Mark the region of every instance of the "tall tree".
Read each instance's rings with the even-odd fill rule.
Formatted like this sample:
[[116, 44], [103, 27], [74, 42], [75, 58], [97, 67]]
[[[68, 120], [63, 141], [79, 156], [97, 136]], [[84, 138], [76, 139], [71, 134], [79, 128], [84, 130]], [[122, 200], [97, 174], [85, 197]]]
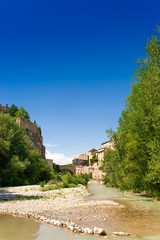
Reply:
[[16, 112], [19, 111], [18, 107], [13, 104], [12, 103], [12, 107], [11, 105], [9, 112], [10, 114], [10, 116], [15, 117]]
[[29, 113], [25, 110], [23, 106], [21, 106], [19, 110], [19, 111], [16, 112], [15, 117], [21, 117], [25, 119], [29, 119], [28, 120], [30, 119]]
[[[118, 176], [118, 180], [115, 180], [117, 185], [122, 189], [138, 191], [144, 190], [153, 196], [160, 196], [160, 123], [160, 45], [159, 30], [157, 36], [153, 36], [146, 46], [146, 57], [138, 60], [138, 68], [135, 74], [135, 79], [132, 84], [131, 92], [127, 99], [125, 110], [123, 110], [120, 118], [118, 130], [114, 137], [116, 138], [115, 142], [116, 152], [112, 154], [114, 161], [114, 170], [119, 169]], [[111, 164], [106, 161], [106, 167]]]
[[[0, 113], [0, 186], [23, 185], [21, 184], [28, 183], [33, 184], [44, 179], [48, 175], [50, 171], [46, 165], [40, 158], [40, 153], [33, 149], [33, 145], [25, 133], [26, 132], [16, 124], [15, 119], [6, 114]], [[41, 174], [43, 171], [43, 177]]]

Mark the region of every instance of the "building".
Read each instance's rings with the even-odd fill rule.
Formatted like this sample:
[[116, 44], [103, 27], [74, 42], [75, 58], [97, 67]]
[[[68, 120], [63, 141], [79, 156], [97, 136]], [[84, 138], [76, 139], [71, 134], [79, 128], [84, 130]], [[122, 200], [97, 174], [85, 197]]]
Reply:
[[0, 111], [4, 113], [9, 113], [10, 108], [9, 108], [7, 103], [6, 106], [3, 106], [1, 103], [0, 106]]
[[89, 166], [96, 165], [97, 165], [97, 161], [98, 159], [97, 156], [98, 158], [98, 153], [97, 149], [93, 148], [89, 151]]
[[72, 165], [77, 166], [88, 166], [89, 165], [88, 160], [88, 154], [84, 153], [85, 154], [81, 154], [78, 158], [74, 158], [72, 161]]
[[103, 149], [107, 148], [107, 149], [111, 148], [110, 149], [114, 150], [114, 140], [113, 139], [102, 143], [101, 146]]
[[103, 161], [106, 154], [109, 148], [110, 149], [114, 150], [114, 141], [112, 140], [104, 142], [101, 144], [101, 149], [98, 150], [98, 165], [101, 166], [102, 166]]
[[108, 150], [107, 148], [102, 148], [98, 150], [98, 165], [101, 166], [102, 166], [102, 163], [104, 159], [105, 155]]
[[92, 159], [94, 155], [97, 155], [97, 149], [93, 148], [89, 151], [89, 162], [91, 158]]

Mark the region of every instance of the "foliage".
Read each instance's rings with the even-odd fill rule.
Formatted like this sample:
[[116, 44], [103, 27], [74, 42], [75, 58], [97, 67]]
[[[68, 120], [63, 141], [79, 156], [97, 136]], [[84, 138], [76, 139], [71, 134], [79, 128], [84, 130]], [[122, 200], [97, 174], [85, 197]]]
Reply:
[[119, 122], [117, 133], [113, 133], [115, 144], [115, 152], [109, 151], [105, 159], [103, 168], [106, 173], [105, 182], [109, 182], [114, 185], [119, 187], [123, 190], [144, 191], [148, 192], [149, 195], [156, 197], [160, 197], [160, 122], [160, 40], [159, 36], [153, 36], [146, 46], [146, 58], [137, 60], [138, 68], [135, 73], [135, 79], [132, 83], [132, 86], [130, 94], [127, 99], [125, 108], [122, 112]]
[[[48, 166], [40, 158], [40, 153], [33, 149], [33, 145], [23, 130], [16, 124], [15, 119], [6, 114], [0, 113], [0, 186], [9, 186], [29, 184], [33, 184], [50, 178], [50, 170]], [[48, 178], [47, 176], [48, 173]]]
[[30, 118], [29, 113], [25, 110], [23, 106], [21, 106], [19, 110], [19, 112], [18, 110], [15, 114], [16, 119], [18, 117], [23, 117], [21, 118], [28, 119], [29, 121]]
[[46, 182], [45, 181], [41, 181], [43, 182], [40, 182], [40, 187], [43, 188], [45, 186]]
[[11, 117], [15, 117], [16, 112], [19, 111], [18, 107], [13, 104], [12, 105], [9, 110], [10, 115]]
[[91, 157], [90, 162], [91, 166], [95, 163], [99, 164], [98, 163], [98, 157], [95, 153], [92, 158]]
[[38, 125], [37, 130], [40, 136], [42, 136], [42, 131], [40, 125], [39, 127]]
[[71, 175], [71, 173], [67, 171], [66, 172], [65, 174], [61, 176], [61, 179], [64, 185], [69, 184], [73, 184], [77, 185], [79, 184], [86, 185], [89, 180], [91, 177], [92, 176], [87, 174], [75, 175]]
[[[57, 180], [51, 180], [46, 184], [48, 185], [43, 186], [42, 184], [41, 188], [42, 186], [42, 191], [46, 191], [58, 189], [65, 188], [73, 188], [78, 187], [79, 184], [86, 185], [88, 182], [92, 177], [92, 175], [90, 174], [73, 175], [72, 176], [70, 172], [66, 171], [66, 172], [62, 174], [60, 172], [59, 174], [55, 173], [58, 175]], [[53, 185], [50, 185], [51, 184]]]

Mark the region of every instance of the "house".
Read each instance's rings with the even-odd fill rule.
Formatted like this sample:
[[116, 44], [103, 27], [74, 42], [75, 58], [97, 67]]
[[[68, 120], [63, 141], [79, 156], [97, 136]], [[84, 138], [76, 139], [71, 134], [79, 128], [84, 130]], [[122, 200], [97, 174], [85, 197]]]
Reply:
[[95, 165], [97, 165], [97, 162], [98, 158], [97, 160], [98, 154], [98, 153], [97, 149], [92, 148], [89, 152], [89, 164], [90, 166]]
[[10, 107], [9, 109], [8, 105], [7, 103], [4, 107], [1, 103], [0, 105], [0, 111], [4, 113], [9, 113]]
[[114, 140], [110, 140], [110, 141], [103, 142], [101, 145], [101, 149], [98, 150], [98, 165], [101, 166], [105, 156], [109, 148], [110, 149], [114, 150]]
[[89, 165], [88, 162], [88, 154], [84, 153], [85, 154], [81, 154], [78, 158], [74, 158], [72, 161], [72, 164], [75, 166], [88, 166]]
[[97, 149], [92, 148], [89, 152], [89, 160], [93, 158], [93, 156], [97, 154]]
[[110, 149], [114, 150], [114, 140], [113, 139], [102, 143], [101, 146], [103, 149], [107, 148], [107, 149], [111, 148]]

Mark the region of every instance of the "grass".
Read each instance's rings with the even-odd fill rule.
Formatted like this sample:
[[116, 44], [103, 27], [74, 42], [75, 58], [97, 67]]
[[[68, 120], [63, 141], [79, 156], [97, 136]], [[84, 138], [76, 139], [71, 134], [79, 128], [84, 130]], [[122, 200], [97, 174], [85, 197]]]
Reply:
[[55, 179], [50, 180], [46, 185], [44, 180], [42, 183], [41, 181], [40, 186], [40, 191], [47, 191], [59, 189], [66, 188], [75, 188], [79, 187], [79, 184], [84, 185], [86, 185], [89, 180], [91, 177], [92, 176], [87, 174], [83, 174], [76, 176], [78, 175], [71, 175], [68, 171], [61, 175], [60, 175]]

